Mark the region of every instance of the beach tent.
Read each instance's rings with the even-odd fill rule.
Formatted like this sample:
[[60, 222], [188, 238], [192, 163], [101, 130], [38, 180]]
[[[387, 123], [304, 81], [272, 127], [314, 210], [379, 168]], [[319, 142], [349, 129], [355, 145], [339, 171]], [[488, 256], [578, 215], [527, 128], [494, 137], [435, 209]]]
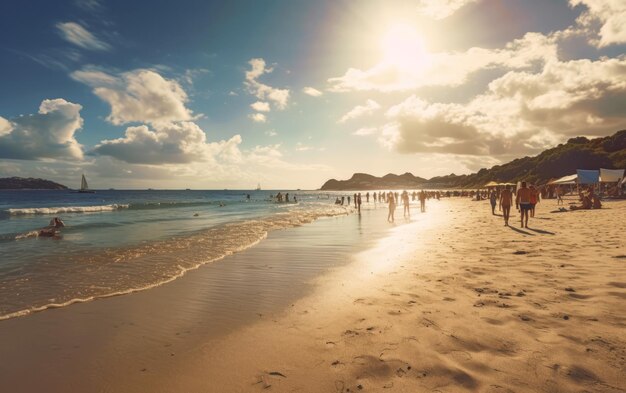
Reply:
[[624, 178], [624, 169], [605, 169], [601, 168], [600, 171], [600, 182], [606, 183], [609, 182], [618, 182], [622, 179]]
[[494, 187], [502, 185], [494, 181], [490, 181], [489, 183], [485, 184], [484, 188], [485, 187]]
[[553, 185], [566, 184], [576, 184], [576, 181], [578, 177], [577, 173], [572, 175], [570, 175], [562, 177], [551, 181], [547, 184]]
[[601, 173], [597, 170], [577, 170], [577, 176], [578, 184], [595, 184], [599, 182], [600, 174]]

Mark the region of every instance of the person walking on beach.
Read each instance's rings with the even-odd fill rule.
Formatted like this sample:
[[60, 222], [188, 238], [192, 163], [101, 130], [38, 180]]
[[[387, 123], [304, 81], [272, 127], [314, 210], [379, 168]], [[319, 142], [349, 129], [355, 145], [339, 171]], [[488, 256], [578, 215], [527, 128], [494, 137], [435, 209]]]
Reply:
[[366, 202], [369, 203], [370, 194], [368, 191], [366, 194]]
[[359, 215], [361, 212], [361, 203], [362, 205], [361, 193], [358, 193], [357, 197], [356, 198], [356, 204]]
[[356, 209], [357, 207], [357, 193], [355, 193], [354, 196], [354, 203]]
[[373, 194], [373, 198], [375, 204], [377, 201], [377, 193], [375, 192]]
[[392, 222], [392, 224], [395, 220], [394, 215], [396, 206], [393, 193], [389, 192], [387, 195], [388, 206], [389, 210], [388, 215], [388, 222]]
[[[347, 197], [347, 201], [348, 207], [351, 203], [351, 196], [348, 195]], [[343, 200], [343, 197], [342, 198]]]
[[510, 215], [510, 211], [512, 203], [512, 193], [509, 186], [505, 186], [507, 187], [501, 192], [500, 199], [500, 209], [502, 210], [505, 223], [505, 227], [509, 225], [508, 223]]
[[524, 180], [521, 184], [521, 188], [518, 190], [516, 200], [516, 206], [520, 212], [521, 223], [521, 227], [528, 227], [529, 212], [531, 209], [531, 189], [527, 188], [527, 184]]
[[403, 211], [403, 215], [405, 218], [408, 217], [410, 218], [409, 201], [409, 195], [407, 191], [406, 190], [402, 192]]
[[424, 211], [425, 213], [425, 208], [426, 194], [424, 190], [421, 190], [419, 194], [420, 206], [422, 214]]
[[531, 193], [530, 200], [531, 207], [530, 212], [530, 217], [534, 218], [535, 214], [535, 209], [536, 205], [540, 200], [540, 194], [538, 190], [533, 186], [535, 185], [531, 185], [529, 189]]
[[492, 210], [492, 215], [495, 215], [495, 209], [497, 202], [497, 198], [496, 191], [494, 190], [492, 190], [489, 197]]
[[561, 205], [564, 203], [563, 198], [563, 192], [560, 186], [557, 186], [556, 189], [557, 205]]

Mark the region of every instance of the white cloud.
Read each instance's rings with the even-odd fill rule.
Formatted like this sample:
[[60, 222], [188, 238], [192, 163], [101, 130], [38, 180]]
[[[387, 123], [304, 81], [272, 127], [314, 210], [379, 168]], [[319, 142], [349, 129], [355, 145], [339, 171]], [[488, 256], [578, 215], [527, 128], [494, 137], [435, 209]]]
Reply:
[[189, 98], [177, 81], [166, 79], [156, 72], [148, 69], [140, 69], [115, 75], [106, 72], [93, 67], [87, 67], [81, 70], [71, 73], [72, 78], [93, 87], [93, 92], [111, 106], [111, 113], [107, 118], [112, 124], [119, 125], [132, 122], [151, 123], [193, 120], [192, 112], [185, 105]]
[[524, 37], [510, 42], [502, 49], [488, 49], [477, 47], [471, 48], [464, 52], [456, 52], [422, 53], [420, 58], [414, 61], [389, 61], [383, 60], [372, 68], [365, 70], [350, 68], [342, 77], [335, 77], [328, 80], [331, 85], [330, 91], [341, 92], [367, 90], [373, 90], [386, 92], [410, 90], [428, 86], [458, 86], [464, 84], [472, 73], [481, 70], [494, 68], [513, 69], [526, 69], [557, 58], [557, 46], [555, 38], [537, 33], [526, 33]]
[[264, 59], [260, 58], [254, 58], [249, 61], [251, 68], [245, 75], [245, 81], [244, 83], [250, 93], [260, 100], [268, 100], [273, 102], [278, 109], [285, 109], [288, 103], [290, 93], [289, 89], [282, 89], [274, 88], [268, 85], [259, 82], [257, 79], [263, 75], [272, 72], [273, 68], [267, 68]]
[[370, 115], [380, 109], [380, 105], [375, 101], [371, 99], [368, 99], [365, 105], [358, 105], [341, 117], [339, 121], [340, 123], [344, 123], [349, 120], [354, 119], [366, 115]]
[[6, 119], [0, 116], [0, 136], [2, 136], [10, 133], [12, 129], [12, 126], [10, 122]]
[[320, 91], [312, 87], [304, 87], [302, 91], [304, 92], [302, 93], [309, 95], [309, 96], [318, 97], [322, 95], [323, 93]]
[[250, 105], [252, 109], [253, 109], [258, 112], [269, 112], [270, 110], [270, 104], [267, 102], [258, 101]]
[[465, 5], [478, 2], [480, 0], [420, 0], [417, 6], [417, 10], [419, 14], [433, 19], [440, 20], [450, 16]]
[[265, 135], [270, 136], [268, 137], [273, 137], [278, 135], [278, 133], [274, 130], [269, 130], [265, 132]]
[[212, 160], [219, 158], [233, 163], [240, 159], [240, 153], [237, 146], [241, 143], [241, 137], [237, 134], [227, 141], [213, 142], [207, 142], [205, 133], [199, 126], [192, 122], [177, 122], [175, 123], [160, 123], [152, 129], [145, 125], [127, 128], [123, 138], [103, 141], [95, 147], [91, 153], [98, 155], [107, 155], [128, 163], [158, 165], [163, 164], [179, 164]]
[[66, 22], [64, 23], [57, 23], [56, 27], [63, 38], [67, 41], [84, 49], [92, 50], [107, 51], [111, 49], [111, 46], [107, 43], [99, 39], [84, 27], [77, 23], [73, 22]]
[[75, 138], [75, 133], [82, 128], [83, 120], [80, 115], [81, 105], [75, 104], [62, 99], [47, 99], [42, 101], [38, 113], [19, 117], [8, 120], [0, 117], [0, 158], [11, 159], [33, 160], [46, 159], [81, 160], [83, 156], [82, 147]]
[[593, 36], [598, 35], [600, 39], [594, 38], [591, 40], [593, 44], [599, 47], [605, 47], [611, 45], [626, 43], [626, 2], [623, 0], [569, 0], [571, 6], [583, 5], [587, 7], [587, 10], [583, 12], [577, 20], [578, 25], [583, 28], [587, 34]]
[[490, 83], [487, 91], [463, 105], [452, 103], [430, 103], [414, 95], [388, 110], [386, 115], [391, 121], [383, 128], [379, 141], [384, 147], [404, 153], [427, 152], [497, 156], [536, 153], [561, 141], [567, 136], [582, 135], [601, 135], [623, 127], [626, 120], [626, 58], [608, 59], [593, 60], [551, 61], [538, 73], [512, 71]]
[[254, 113], [247, 116], [253, 121], [259, 123], [265, 123], [267, 120], [266, 115], [261, 113]]
[[295, 147], [295, 150], [300, 152], [304, 151], [308, 151], [313, 149], [313, 147], [311, 146], [306, 145], [300, 142], [298, 142]]
[[362, 127], [364, 128], [360, 128], [352, 133], [353, 135], [360, 136], [364, 136], [371, 135], [377, 132], [377, 128], [373, 127]]

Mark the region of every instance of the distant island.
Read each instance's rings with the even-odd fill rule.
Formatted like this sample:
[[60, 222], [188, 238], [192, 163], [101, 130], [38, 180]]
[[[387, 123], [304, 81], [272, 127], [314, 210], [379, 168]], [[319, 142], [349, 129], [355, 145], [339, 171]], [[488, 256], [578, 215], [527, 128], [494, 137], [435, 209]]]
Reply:
[[479, 187], [491, 181], [502, 182], [515, 182], [522, 180], [542, 184], [550, 180], [575, 173], [577, 169], [621, 169], [626, 168], [626, 130], [622, 130], [611, 136], [600, 138], [590, 139], [583, 137], [570, 138], [566, 143], [547, 150], [536, 156], [517, 159], [502, 165], [497, 165], [489, 169], [482, 169], [475, 173], [467, 175], [457, 175], [453, 174], [426, 179], [407, 173], [400, 175], [388, 174], [382, 177], [378, 177], [362, 173], [355, 173], [349, 180], [341, 180], [331, 179], [322, 185], [321, 190], [336, 191], [353, 190], [401, 189], [434, 188], [470, 188]]
[[22, 190], [26, 189], [37, 190], [64, 190], [69, 188], [58, 183], [48, 180], [36, 178], [31, 178], [12, 177], [8, 178], [0, 178], [0, 190]]

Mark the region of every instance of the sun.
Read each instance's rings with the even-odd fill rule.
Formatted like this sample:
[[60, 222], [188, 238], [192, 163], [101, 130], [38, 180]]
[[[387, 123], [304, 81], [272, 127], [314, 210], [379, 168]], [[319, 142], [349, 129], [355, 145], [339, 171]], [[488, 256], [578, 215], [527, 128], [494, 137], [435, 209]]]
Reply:
[[380, 43], [383, 54], [383, 62], [402, 68], [410, 68], [423, 67], [428, 60], [428, 55], [423, 38], [415, 28], [407, 24], [394, 24], [382, 35]]

